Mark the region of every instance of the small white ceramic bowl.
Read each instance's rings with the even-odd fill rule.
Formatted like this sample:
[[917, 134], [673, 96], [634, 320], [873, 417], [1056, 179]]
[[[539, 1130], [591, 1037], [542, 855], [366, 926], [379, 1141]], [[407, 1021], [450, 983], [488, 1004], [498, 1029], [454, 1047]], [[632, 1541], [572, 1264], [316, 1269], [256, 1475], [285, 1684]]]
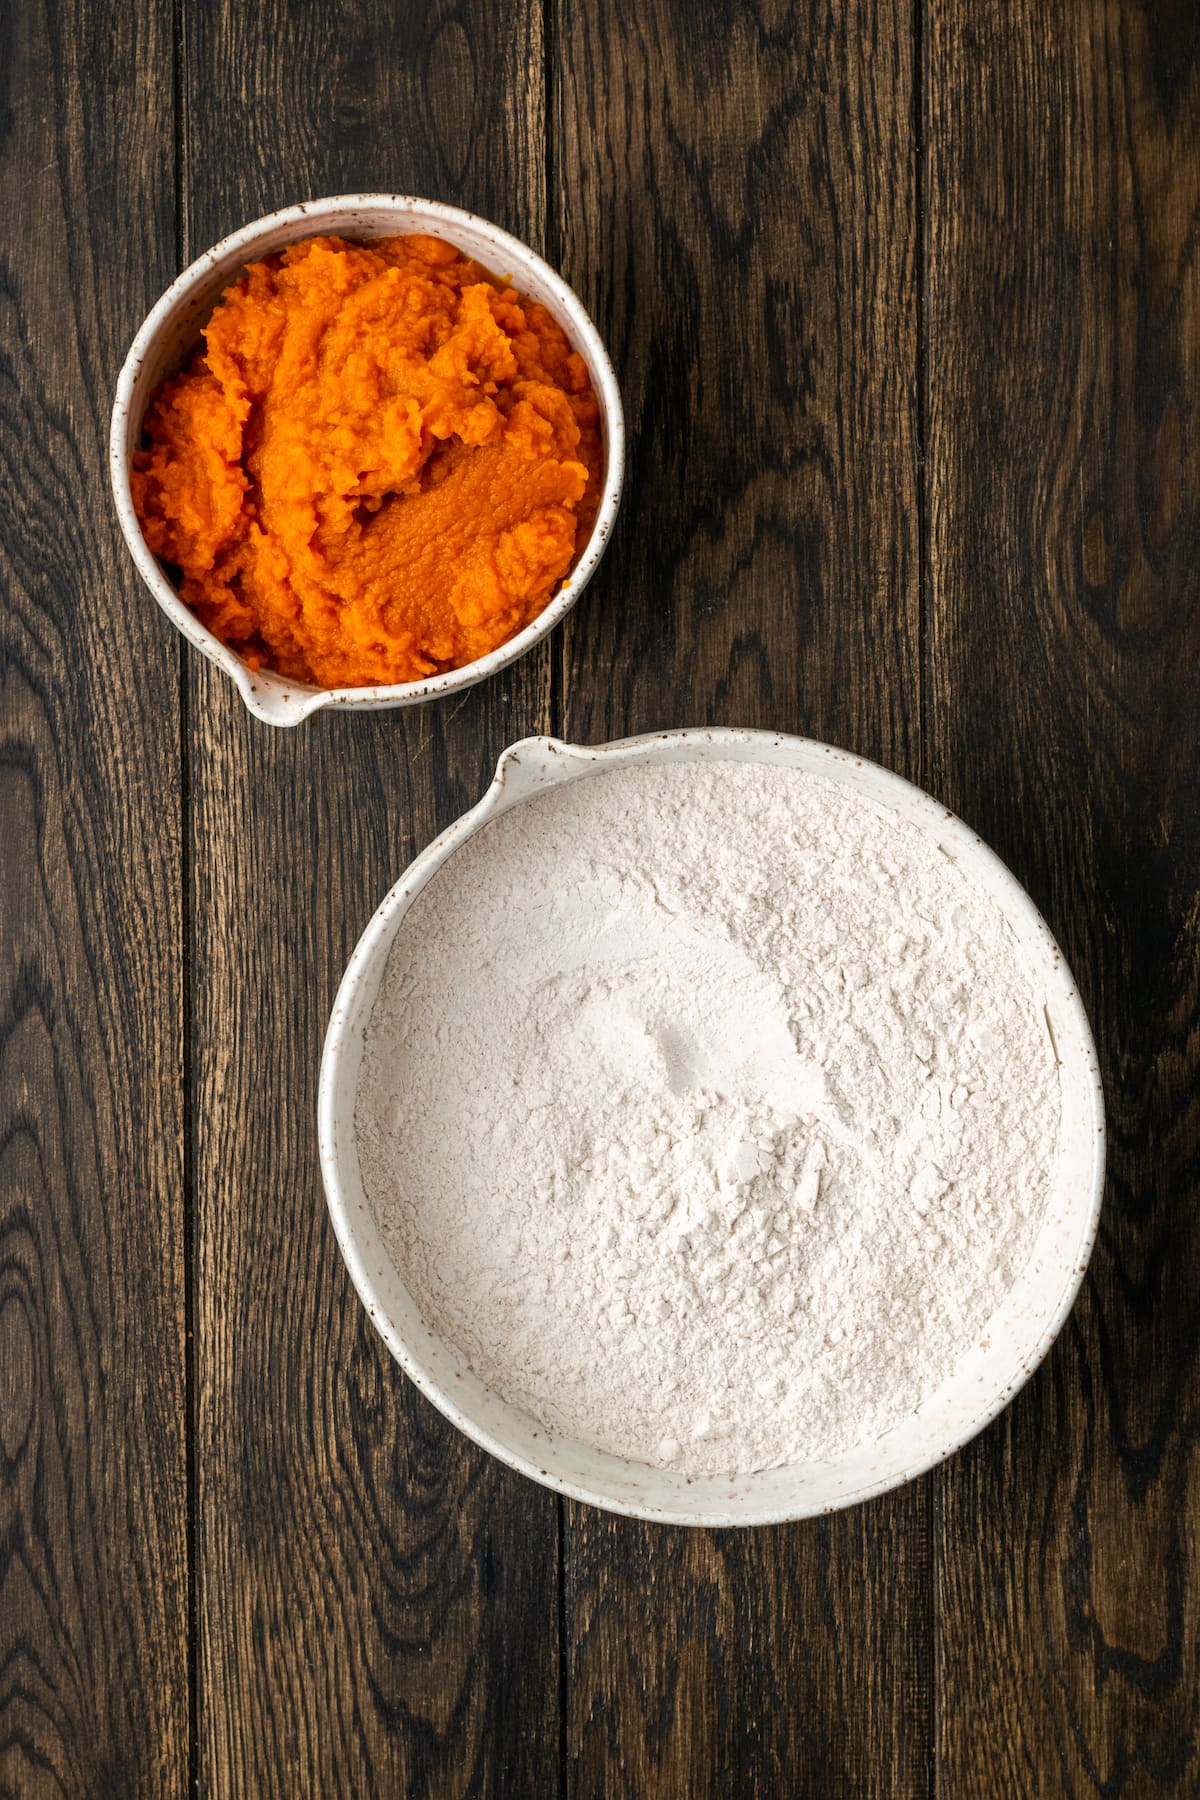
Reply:
[[[1094, 1241], [1102, 1194], [1105, 1142], [1103, 1099], [1093, 1038], [1086, 1015], [1060, 951], [1029, 897], [1002, 863], [966, 825], [922, 791], [876, 765], [817, 742], [756, 731], [696, 729], [638, 738], [589, 749], [535, 737], [508, 748], [484, 798], [416, 858], [371, 920], [351, 959], [336, 999], [324, 1047], [319, 1090], [320, 1162], [334, 1230], [360, 1297], [393, 1356], [428, 1398], [462, 1431], [510, 1466], [562, 1493], [617, 1512], [659, 1521], [708, 1526], [765, 1524], [809, 1516], [849, 1505], [906, 1481], [957, 1450], [998, 1415], [1044, 1357], [1076, 1297]], [[423, 1318], [418, 1297], [409, 1291], [389, 1257], [366, 1201], [357, 1156], [354, 1115], [364, 1038], [389, 952], [413, 899], [465, 840], [497, 816], [553, 785], [633, 762], [743, 760], [809, 771], [844, 784], [914, 822], [994, 901], [1017, 937], [1042, 996], [1062, 1070], [1062, 1136], [1054, 1187], [1029, 1262], [988, 1323], [981, 1341], [917, 1411], [878, 1439], [834, 1458], [742, 1475], [691, 1476], [650, 1467], [553, 1434], [486, 1386]]]
[[[619, 388], [604, 344], [578, 297], [554, 270], [519, 240], [482, 218], [448, 205], [409, 196], [358, 194], [311, 201], [272, 213], [228, 236], [184, 271], [156, 304], [137, 334], [119, 377], [110, 430], [110, 472], [120, 526], [139, 572], [161, 608], [195, 647], [231, 676], [251, 713], [270, 724], [290, 727], [326, 706], [362, 709], [403, 706], [462, 690], [501, 670], [532, 647], [564, 618], [594, 573], [607, 544], [618, 509], [624, 467], [624, 420]], [[329, 234], [359, 240], [416, 232], [443, 238], [501, 278], [510, 277], [518, 292], [545, 305], [585, 361], [600, 408], [605, 467], [599, 510], [588, 542], [567, 580], [536, 620], [494, 651], [461, 668], [409, 683], [328, 690], [294, 682], [266, 670], [254, 671], [206, 629], [185, 604], [144, 540], [132, 501], [129, 476], [149, 398], [163, 377], [177, 370], [196, 344], [219, 295], [245, 266], [304, 238]]]

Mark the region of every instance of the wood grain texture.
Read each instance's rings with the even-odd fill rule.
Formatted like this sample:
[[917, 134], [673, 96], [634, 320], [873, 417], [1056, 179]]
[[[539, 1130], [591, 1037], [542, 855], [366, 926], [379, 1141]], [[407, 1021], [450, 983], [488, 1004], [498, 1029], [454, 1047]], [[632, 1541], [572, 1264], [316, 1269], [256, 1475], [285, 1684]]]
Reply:
[[557, 28], [557, 190], [550, 198], [563, 266], [597, 316], [619, 368], [631, 431], [627, 484], [606, 587], [587, 593], [565, 631], [568, 729], [586, 739], [669, 724], [739, 723], [806, 732], [857, 747], [910, 774], [919, 765], [919, 559], [916, 434], [917, 310], [911, 13], [893, 3], [707, 8], [702, 31], [678, 0], [641, 7], [631, 30], [621, 8], [570, 8]]
[[1095, 0], [1067, 9], [1017, 3], [968, 9], [935, 0], [929, 10], [927, 91], [931, 739], [936, 790], [998, 846], [1044, 908], [1076, 971], [1100, 1041], [1110, 1115], [1110, 1175], [1100, 1238], [1083, 1300], [1047, 1365], [998, 1426], [939, 1474], [939, 1750], [941, 1790], [950, 1796], [1194, 1794], [1200, 1787], [1200, 1564], [1197, 1560], [1200, 1302], [1200, 910], [1200, 432], [1200, 23], [1192, 6]]
[[[4, 226], [0, 247], [0, 583], [0, 1097], [0, 1792], [9, 1797], [174, 1795], [185, 1786], [188, 1754], [187, 1575], [182, 1137], [180, 788], [177, 642], [137, 584], [112, 522], [105, 454], [111, 391], [132, 330], [172, 273], [174, 233], [170, 8], [145, 7], [139, 20], [72, 4], [8, 9], [0, 49], [0, 162]], [[117, 239], [111, 225], [118, 203], [127, 222]]]
[[[812, 732], [917, 774], [921, 748], [915, 163], [911, 10], [887, 4], [690, 9], [659, 0], [636, 9], [565, 7], [556, 24], [557, 217], [561, 264], [604, 330], [621, 373], [631, 432], [627, 492], [604, 583], [585, 595], [564, 632], [566, 736], [593, 741], [662, 726], [718, 722]], [[658, 1530], [570, 1506], [565, 1562], [568, 1641], [568, 1792], [584, 1796], [925, 1794], [930, 1776], [927, 1489], [917, 1486], [844, 1517], [802, 1527], [741, 1534]]]
[[[226, 681], [195, 658], [189, 664], [198, 1280], [201, 1778], [214, 1795], [552, 1793], [558, 1768], [557, 1508], [554, 1500], [473, 1448], [421, 1399], [394, 1366], [354, 1295], [327, 1222], [314, 1147], [316, 1079], [322, 1037], [338, 979], [368, 916], [414, 852], [481, 794], [505, 742], [548, 725], [550, 658], [543, 652], [498, 681], [437, 707], [366, 717], [324, 715], [292, 734], [251, 721]], [[290, 200], [353, 190], [409, 191], [468, 204], [537, 242], [543, 219], [543, 72], [539, 18], [518, 4], [401, 9], [330, 4], [186, 7], [189, 253], [196, 253], [236, 224]]]

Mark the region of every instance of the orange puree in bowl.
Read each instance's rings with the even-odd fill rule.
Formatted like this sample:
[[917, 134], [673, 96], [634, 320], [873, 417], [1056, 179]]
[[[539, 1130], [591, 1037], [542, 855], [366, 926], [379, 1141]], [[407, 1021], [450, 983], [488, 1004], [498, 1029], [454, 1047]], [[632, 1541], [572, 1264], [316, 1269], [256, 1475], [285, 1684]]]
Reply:
[[568, 573], [594, 519], [602, 474], [598, 410], [584, 363], [544, 307], [524, 300], [443, 241], [411, 235], [359, 245], [335, 238], [312, 238], [252, 267], [225, 292], [188, 367], [157, 390], [145, 419], [148, 447], [135, 458], [134, 499], [149, 548], [180, 571], [179, 591], [206, 626], [252, 664], [325, 687], [396, 683], [463, 666], [503, 643], [540, 613]]

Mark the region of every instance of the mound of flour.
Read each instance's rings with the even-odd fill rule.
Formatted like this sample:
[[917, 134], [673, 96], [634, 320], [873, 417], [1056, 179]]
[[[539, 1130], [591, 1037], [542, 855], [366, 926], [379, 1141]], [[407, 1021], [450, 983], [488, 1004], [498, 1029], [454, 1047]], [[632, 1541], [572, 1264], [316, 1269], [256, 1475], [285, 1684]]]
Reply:
[[367, 1194], [389, 1250], [433, 1325], [487, 1382], [548, 1426], [633, 1458], [694, 1472], [756, 1469], [832, 1453], [896, 1424], [935, 1388], [977, 1336], [1030, 1252], [1057, 1156], [1060, 1098], [1054, 1049], [1014, 937], [995, 908], [913, 824], [821, 777], [724, 761], [611, 770], [549, 791], [492, 822], [452, 857], [414, 904], [394, 944], [368, 1034], [355, 1117]]

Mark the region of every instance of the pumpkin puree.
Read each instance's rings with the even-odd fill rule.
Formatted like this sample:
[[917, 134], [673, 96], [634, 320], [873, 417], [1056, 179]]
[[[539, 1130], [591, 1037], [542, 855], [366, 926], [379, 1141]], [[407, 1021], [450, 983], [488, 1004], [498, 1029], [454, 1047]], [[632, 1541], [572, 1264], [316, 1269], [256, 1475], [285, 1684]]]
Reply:
[[545, 309], [496, 284], [481, 267], [438, 239], [412, 235], [357, 245], [334, 237], [310, 239], [252, 267], [224, 294], [188, 367], [155, 394], [144, 423], [150, 446], [135, 458], [134, 500], [150, 550], [181, 571], [180, 593], [206, 626], [252, 665], [327, 687], [405, 682], [464, 665], [502, 644], [542, 611], [570, 568], [595, 518], [602, 469], [598, 406], [583, 362]]

